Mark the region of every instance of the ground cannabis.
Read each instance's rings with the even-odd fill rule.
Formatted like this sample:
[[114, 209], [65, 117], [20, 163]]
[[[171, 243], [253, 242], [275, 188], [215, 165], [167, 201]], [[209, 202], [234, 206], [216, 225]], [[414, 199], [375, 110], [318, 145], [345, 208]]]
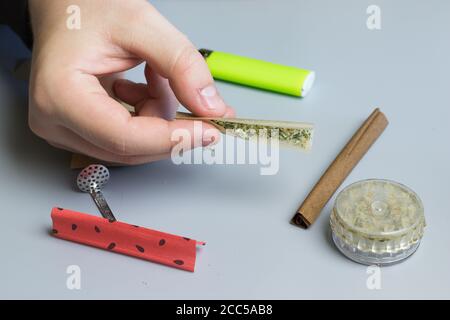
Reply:
[[243, 122], [222, 120], [212, 119], [211, 122], [225, 129], [226, 132], [246, 140], [257, 137], [257, 136], [269, 139], [274, 138], [278, 138], [281, 144], [284, 144], [305, 149], [309, 149], [312, 141], [312, 127], [304, 126], [306, 127], [293, 128], [257, 123]]
[[252, 119], [222, 118], [216, 118], [196, 117], [188, 113], [178, 112], [176, 118], [178, 119], [199, 120], [208, 122], [216, 126], [222, 133], [229, 134], [247, 140], [255, 138], [264, 138], [268, 139], [275, 138], [279, 139], [281, 145], [291, 146], [306, 150], [310, 149], [312, 144], [313, 128], [312, 124], [306, 123], [283, 121], [258, 120]]

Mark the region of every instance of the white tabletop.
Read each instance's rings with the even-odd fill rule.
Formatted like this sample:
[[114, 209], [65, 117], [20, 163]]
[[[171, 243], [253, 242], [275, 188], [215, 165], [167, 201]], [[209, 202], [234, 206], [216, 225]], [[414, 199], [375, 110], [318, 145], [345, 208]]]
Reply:
[[[98, 215], [97, 210], [89, 196], [76, 191], [74, 180], [77, 173], [69, 169], [70, 154], [51, 147], [33, 135], [27, 127], [26, 83], [13, 77], [10, 72], [15, 60], [27, 56], [5, 29], [1, 28], [0, 55], [0, 198], [1, 208], [0, 239], [2, 256], [0, 266], [0, 298], [148, 298], [152, 299], [211, 298], [450, 298], [450, 259], [448, 247], [450, 243], [450, 145], [449, 44], [447, 32], [450, 28], [450, 1], [376, 1], [381, 10], [381, 30], [368, 30], [366, 9], [372, 1], [194, 1], [153, 1], [154, 5], [198, 46], [315, 70], [318, 78], [309, 95], [304, 100], [224, 83], [218, 83], [222, 95], [241, 117], [313, 122], [316, 126], [314, 146], [309, 154], [291, 150], [281, 150], [279, 173], [272, 176], [261, 176], [257, 165], [175, 165], [169, 160], [141, 166], [111, 169], [111, 180], [104, 190], [109, 204], [119, 219], [131, 223], [207, 241], [207, 246], [198, 251], [196, 271], [191, 273], [145, 261], [53, 238], [47, 232], [51, 228], [50, 211], [53, 205]], [[372, 178], [390, 179], [406, 184], [418, 193], [424, 203], [427, 226], [421, 246], [413, 256], [401, 264], [381, 269], [381, 290], [369, 290], [367, 268], [343, 257], [330, 241], [329, 220], [331, 201], [311, 229], [303, 230], [288, 223], [300, 203], [349, 138], [377, 105], [387, 116], [391, 124], [346, 180], [344, 186], [361, 179]], [[81, 290], [68, 290], [66, 268], [71, 265], [79, 266], [81, 273]], [[128, 78], [143, 81], [142, 67], [129, 72]]]

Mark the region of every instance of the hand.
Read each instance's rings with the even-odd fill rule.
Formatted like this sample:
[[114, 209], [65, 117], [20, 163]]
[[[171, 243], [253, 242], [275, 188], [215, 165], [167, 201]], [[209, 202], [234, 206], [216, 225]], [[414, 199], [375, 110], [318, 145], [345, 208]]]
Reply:
[[[172, 119], [178, 106], [178, 101], [196, 115], [218, 117], [235, 115], [233, 110], [226, 105], [217, 91], [205, 61], [190, 41], [144, 0], [76, 0], [81, 12], [81, 29], [71, 31], [66, 25], [67, 15], [66, 10], [74, 2], [70, 0], [29, 0], [34, 36], [34, 45], [30, 86], [29, 125], [33, 132], [55, 146], [114, 163], [139, 164], [170, 157], [171, 148], [178, 142], [170, 140], [173, 130], [181, 128], [189, 130], [193, 139], [193, 121]], [[120, 73], [144, 62], [148, 63], [145, 70], [147, 84], [139, 84], [124, 80], [114, 80]], [[203, 123], [203, 132], [208, 131], [208, 136], [202, 141], [191, 141], [191, 147], [206, 145], [219, 139], [219, 132], [210, 125]], [[113, 91], [118, 98], [136, 107], [137, 116], [132, 117], [127, 110], [108, 93], [108, 88], [102, 84], [110, 82]]]

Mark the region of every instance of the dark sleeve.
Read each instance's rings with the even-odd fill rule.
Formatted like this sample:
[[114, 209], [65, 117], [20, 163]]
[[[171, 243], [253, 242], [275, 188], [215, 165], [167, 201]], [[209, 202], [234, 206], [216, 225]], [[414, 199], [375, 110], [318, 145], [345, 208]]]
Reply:
[[4, 24], [10, 26], [13, 31], [20, 37], [27, 46], [27, 47], [31, 49], [33, 41], [30, 19], [28, 9], [28, 0], [0, 0], [0, 24]]

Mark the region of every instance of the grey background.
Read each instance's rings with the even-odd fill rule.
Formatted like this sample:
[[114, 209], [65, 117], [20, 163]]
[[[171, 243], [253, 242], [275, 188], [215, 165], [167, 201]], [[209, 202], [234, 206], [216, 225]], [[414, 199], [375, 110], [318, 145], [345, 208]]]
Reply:
[[[361, 1], [172, 1], [153, 1], [154, 5], [198, 46], [226, 51], [285, 64], [314, 69], [317, 73], [317, 81], [309, 96], [299, 99], [223, 83], [217, 84], [227, 102], [235, 107], [239, 117], [307, 121], [317, 124], [313, 152], [306, 154], [292, 150], [281, 150], [279, 174], [272, 176], [260, 176], [258, 165], [216, 166], [178, 166], [166, 161], [135, 167], [111, 169], [112, 178], [104, 192], [117, 216], [127, 222], [207, 241], [207, 246], [198, 252], [196, 272], [191, 273], [55, 239], [49, 235], [51, 207], [55, 205], [93, 214], [98, 213], [88, 195], [77, 192], [73, 184], [76, 173], [69, 169], [70, 154], [50, 147], [27, 129], [26, 82], [13, 78], [11, 71], [17, 59], [27, 55], [10, 33], [2, 27], [0, 86], [0, 249], [0, 298], [149, 298], [153, 299], [222, 298], [450, 298], [450, 224], [449, 75], [450, 71], [449, 56], [450, 1]], [[421, 247], [411, 258], [399, 265], [382, 269], [382, 290], [366, 289], [367, 269], [344, 258], [330, 243], [328, 222], [331, 201], [310, 230], [301, 230], [289, 224], [289, 219], [329, 163], [375, 106], [381, 107], [391, 124], [343, 185], [365, 178], [390, 178], [408, 185], [420, 195], [424, 203], [428, 225]], [[366, 27], [366, 7], [371, 4], [380, 5], [382, 12], [382, 31], [369, 31]], [[66, 267], [71, 264], [80, 265], [82, 272], [82, 289], [71, 291], [66, 288]], [[142, 67], [129, 72], [129, 79], [143, 81]], [[14, 42], [19, 49], [11, 50]]]

